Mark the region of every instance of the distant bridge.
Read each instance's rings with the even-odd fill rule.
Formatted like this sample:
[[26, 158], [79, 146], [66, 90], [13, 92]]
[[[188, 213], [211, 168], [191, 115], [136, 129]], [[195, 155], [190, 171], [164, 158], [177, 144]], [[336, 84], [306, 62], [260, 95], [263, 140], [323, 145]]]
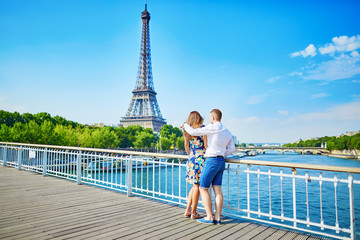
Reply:
[[258, 146], [251, 146], [247, 147], [236, 147], [237, 150], [242, 151], [247, 151], [256, 150], [263, 154], [265, 154], [265, 152], [271, 150], [280, 151], [282, 155], [285, 152], [295, 152], [303, 154], [317, 154], [319, 155], [324, 154], [328, 154], [331, 152], [326, 149], [327, 148], [319, 147], [280, 147], [270, 146], [266, 147]]

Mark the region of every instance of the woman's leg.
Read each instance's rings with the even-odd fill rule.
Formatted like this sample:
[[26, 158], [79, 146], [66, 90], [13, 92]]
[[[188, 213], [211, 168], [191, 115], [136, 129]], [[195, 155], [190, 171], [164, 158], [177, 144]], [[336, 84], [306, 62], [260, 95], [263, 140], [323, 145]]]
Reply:
[[200, 194], [199, 188], [199, 184], [193, 184], [192, 191], [192, 212], [190, 213], [195, 214], [196, 214], [197, 210], [198, 203]]
[[192, 198], [193, 188], [192, 188], [189, 193], [188, 198], [187, 206], [186, 210], [185, 215], [189, 215], [189, 213], [191, 213]]

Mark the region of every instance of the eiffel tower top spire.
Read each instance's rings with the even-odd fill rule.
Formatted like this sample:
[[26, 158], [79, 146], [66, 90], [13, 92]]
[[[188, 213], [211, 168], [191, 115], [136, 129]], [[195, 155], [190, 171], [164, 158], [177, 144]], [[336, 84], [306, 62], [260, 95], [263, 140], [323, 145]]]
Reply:
[[138, 69], [136, 85], [134, 91], [138, 91], [149, 90], [155, 92], [153, 81], [152, 72], [151, 60], [150, 41], [150, 30], [149, 28], [150, 14], [147, 10], [147, 4], [145, 0], [145, 10], [141, 13], [142, 25], [142, 34], [140, 48], [139, 64]]

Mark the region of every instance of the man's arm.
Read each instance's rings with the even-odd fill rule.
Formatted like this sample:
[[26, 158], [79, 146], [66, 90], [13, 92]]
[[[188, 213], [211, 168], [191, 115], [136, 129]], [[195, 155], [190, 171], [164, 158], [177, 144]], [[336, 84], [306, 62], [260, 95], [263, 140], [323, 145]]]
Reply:
[[210, 124], [204, 127], [200, 128], [195, 128], [197, 129], [192, 128], [189, 124], [185, 123], [184, 123], [183, 127], [185, 131], [189, 133], [190, 135], [195, 136], [199, 136], [213, 134], [218, 133], [224, 131], [224, 129], [218, 130], [219, 129], [214, 129], [212, 125]]
[[234, 142], [232, 136], [231, 139], [228, 144], [227, 147], [227, 148], [224, 155], [225, 155], [225, 157], [236, 151]]

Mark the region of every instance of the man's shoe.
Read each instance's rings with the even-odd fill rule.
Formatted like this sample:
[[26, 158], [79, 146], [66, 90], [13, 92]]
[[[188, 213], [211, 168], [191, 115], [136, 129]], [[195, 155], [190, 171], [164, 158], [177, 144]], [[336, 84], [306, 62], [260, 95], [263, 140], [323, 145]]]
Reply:
[[197, 219], [198, 222], [205, 224], [214, 224], [214, 220], [207, 220], [204, 218], [200, 218], [202, 219]]
[[214, 224], [216, 225], [220, 225], [221, 224], [221, 220], [214, 220]]

